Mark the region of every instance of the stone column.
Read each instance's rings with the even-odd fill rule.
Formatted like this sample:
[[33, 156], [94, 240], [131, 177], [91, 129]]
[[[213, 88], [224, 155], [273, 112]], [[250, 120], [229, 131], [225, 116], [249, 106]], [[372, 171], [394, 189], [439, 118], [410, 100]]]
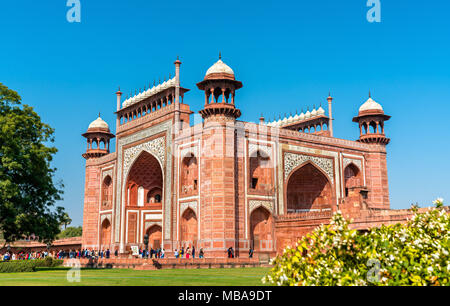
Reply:
[[225, 103], [225, 90], [226, 89], [222, 88], [222, 103]]
[[327, 99], [328, 103], [328, 107], [329, 123], [329, 132], [331, 137], [333, 137], [333, 125], [332, 108], [332, 102], [333, 98], [329, 95], [329, 97]]
[[180, 61], [177, 56], [177, 59], [174, 64], [176, 69], [175, 76], [175, 81], [176, 84], [175, 89], [175, 126], [174, 130], [177, 135], [181, 127], [180, 126], [180, 103], [179, 99], [180, 93], [180, 69], [181, 61]]

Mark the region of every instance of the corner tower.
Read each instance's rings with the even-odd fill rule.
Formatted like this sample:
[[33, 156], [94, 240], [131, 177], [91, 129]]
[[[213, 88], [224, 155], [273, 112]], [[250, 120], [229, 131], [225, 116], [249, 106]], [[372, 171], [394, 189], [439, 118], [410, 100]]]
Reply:
[[381, 105], [372, 99], [369, 92], [369, 99], [359, 108], [359, 112], [357, 116], [353, 118], [353, 122], [357, 122], [359, 124], [360, 132], [360, 136], [357, 141], [370, 144], [373, 143], [385, 145], [389, 143], [390, 139], [385, 137], [384, 126], [384, 122], [390, 119], [391, 117], [384, 114], [384, 111]]
[[226, 257], [225, 250], [231, 247], [236, 251], [235, 255], [239, 257], [239, 229], [238, 225], [239, 215], [239, 202], [236, 191], [237, 169], [236, 118], [240, 117], [241, 111], [235, 107], [235, 91], [242, 87], [242, 82], [236, 81], [233, 70], [220, 59], [207, 70], [203, 81], [197, 84], [198, 88], [205, 92], [205, 106], [200, 112], [204, 120], [204, 124], [202, 136], [201, 165], [201, 204], [200, 229], [201, 235], [199, 247], [203, 247], [207, 257]]
[[95, 158], [103, 156], [110, 153], [110, 140], [115, 137], [110, 131], [108, 124], [101, 118], [99, 113], [99, 117], [90, 124], [86, 133], [81, 135], [87, 139], [87, 148], [86, 152], [82, 156], [86, 159]]
[[386, 209], [390, 209], [389, 198], [386, 145], [391, 141], [385, 135], [384, 122], [390, 119], [390, 116], [386, 115], [381, 105], [372, 99], [369, 91], [369, 98], [359, 109], [358, 116], [354, 117], [353, 122], [359, 123], [360, 133], [360, 138], [356, 141], [373, 145], [373, 151], [369, 152], [365, 155], [366, 163], [366, 168], [370, 170], [370, 175], [366, 175], [366, 183], [369, 192], [368, 195], [369, 208]]

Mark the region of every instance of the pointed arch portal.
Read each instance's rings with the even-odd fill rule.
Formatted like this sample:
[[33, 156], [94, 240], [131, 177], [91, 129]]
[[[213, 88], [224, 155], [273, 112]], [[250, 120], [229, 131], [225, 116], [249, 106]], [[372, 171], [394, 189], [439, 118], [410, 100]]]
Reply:
[[102, 222], [101, 226], [101, 230], [100, 243], [102, 249], [107, 248], [109, 247], [111, 240], [111, 224], [109, 220], [110, 219], [106, 219]]
[[[151, 193], [157, 190], [162, 190], [163, 184], [163, 178], [161, 166], [156, 158], [151, 154], [145, 151], [143, 151], [135, 161], [130, 170], [127, 180], [127, 206], [144, 206], [144, 204], [148, 204], [148, 196], [149, 192], [155, 198], [157, 194]], [[162, 194], [159, 194], [159, 203], [162, 203]], [[143, 192], [137, 192], [140, 188]]]
[[162, 230], [161, 226], [157, 225], [152, 225], [146, 232], [146, 233], [149, 237], [149, 248], [151, 248], [156, 249], [161, 248], [162, 236]]
[[287, 200], [287, 213], [295, 213], [321, 210], [326, 209], [330, 209], [334, 199], [331, 185], [327, 177], [317, 168], [311, 163], [307, 163], [302, 166], [293, 172], [289, 178], [287, 186], [287, 192], [286, 196]]
[[[126, 231], [127, 243], [134, 244], [142, 241], [144, 234], [144, 229], [140, 221], [141, 211], [154, 209], [161, 210], [164, 196], [163, 183], [163, 172], [160, 164], [156, 157], [150, 153], [142, 151], [133, 163], [128, 173], [125, 188], [125, 202], [127, 211], [126, 214], [127, 218]], [[161, 237], [153, 239], [157, 244], [161, 244]]]
[[344, 178], [345, 194], [345, 198], [350, 199], [354, 201], [359, 201], [359, 192], [355, 192], [357, 188], [362, 186], [362, 174], [358, 167], [355, 164], [351, 163], [344, 169]]
[[181, 235], [180, 240], [182, 245], [187, 246], [193, 247], [191, 246], [197, 246], [198, 232], [198, 222], [197, 217], [194, 211], [190, 207], [183, 212], [181, 219], [180, 233]]
[[262, 251], [260, 250], [270, 251], [273, 247], [273, 218], [270, 212], [265, 208], [261, 206], [257, 208], [251, 213], [250, 222], [251, 247], [256, 251]]

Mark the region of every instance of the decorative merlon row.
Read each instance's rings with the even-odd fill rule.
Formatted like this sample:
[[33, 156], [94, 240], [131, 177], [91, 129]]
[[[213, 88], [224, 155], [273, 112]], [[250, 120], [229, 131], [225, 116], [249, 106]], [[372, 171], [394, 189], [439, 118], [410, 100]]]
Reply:
[[125, 108], [129, 106], [137, 103], [152, 96], [165, 90], [169, 88], [177, 86], [176, 85], [176, 79], [175, 77], [167, 81], [165, 81], [161, 84], [159, 84], [141, 92], [127, 99], [123, 102], [122, 107]]
[[293, 123], [297, 123], [305, 121], [310, 120], [316, 117], [325, 115], [325, 110], [320, 106], [316, 111], [315, 107], [311, 112], [309, 110], [305, 113], [302, 112], [300, 115], [296, 114], [294, 116], [291, 115], [288, 117], [285, 116], [282, 120], [281, 118], [277, 121], [270, 122], [265, 125], [276, 127], [278, 127], [291, 124]]

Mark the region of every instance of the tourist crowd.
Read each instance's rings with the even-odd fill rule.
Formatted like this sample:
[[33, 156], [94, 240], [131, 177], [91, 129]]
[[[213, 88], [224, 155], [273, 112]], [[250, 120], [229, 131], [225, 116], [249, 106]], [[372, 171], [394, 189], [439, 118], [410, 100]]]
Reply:
[[[50, 256], [56, 259], [61, 259], [72, 258], [76, 259], [87, 258], [110, 258], [111, 254], [110, 250], [108, 248], [106, 251], [100, 250], [100, 251], [84, 249], [82, 250], [68, 250], [70, 251], [62, 250], [49, 252], [45, 251], [39, 252], [27, 252], [21, 251], [16, 253], [8, 251], [3, 254], [0, 254], [0, 261], [18, 260], [22, 260], [43, 259], [48, 256]], [[118, 251], [115, 251], [115, 256], [118, 257]]]
[[156, 249], [150, 248], [150, 250], [140, 249], [139, 250], [139, 256], [142, 258], [165, 258], [165, 249], [158, 248]]
[[[196, 252], [196, 250], [194, 246], [193, 245], [192, 249], [189, 247], [188, 246], [185, 250], [182, 246], [180, 250], [176, 249], [174, 251], [174, 257], [177, 258], [195, 258]], [[202, 248], [200, 248], [198, 255], [199, 258], [204, 258], [204, 253]]]
[[49, 256], [49, 253], [45, 251], [43, 252], [26, 252], [22, 251], [17, 253], [9, 252], [5, 252], [4, 254], [0, 254], [0, 261], [19, 260], [24, 260], [39, 259], [43, 259], [48, 256]]
[[[25, 252], [23, 251], [15, 253], [10, 251], [0, 254], [0, 261], [19, 260], [43, 259], [48, 256], [50, 256], [56, 259], [83, 259], [81, 258], [94, 259], [104, 258], [108, 259], [113, 256], [118, 257], [119, 255], [116, 249], [113, 254], [108, 250], [82, 249], [84, 250], [71, 250], [67, 251], [63, 250], [49, 252], [45, 251], [39, 252]], [[141, 249], [139, 251], [139, 257], [144, 258], [160, 258], [162, 259], [166, 257], [165, 250], [160, 248], [156, 249], [150, 248], [150, 250]], [[188, 259], [197, 257], [196, 248], [193, 246], [192, 248], [188, 247], [186, 249], [182, 246], [180, 250], [176, 249], [174, 251], [174, 258], [184, 258]], [[231, 247], [227, 249], [227, 258], [235, 258], [234, 249]], [[198, 258], [204, 258], [203, 248], [200, 248], [198, 254]], [[253, 249], [250, 248], [249, 253], [249, 258], [253, 258]]]

